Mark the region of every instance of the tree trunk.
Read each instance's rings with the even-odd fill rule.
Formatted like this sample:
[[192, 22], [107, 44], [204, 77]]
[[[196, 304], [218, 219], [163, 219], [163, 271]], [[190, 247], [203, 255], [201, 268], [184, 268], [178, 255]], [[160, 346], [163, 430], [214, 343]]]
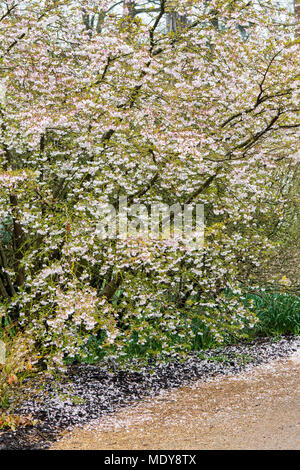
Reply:
[[[0, 276], [2, 274], [2, 281], [1, 280], [1, 276], [0, 278], [0, 293], [5, 297], [9, 297], [9, 296], [13, 297], [16, 293], [15, 289], [9, 275], [6, 271], [7, 266], [8, 268], [8, 263], [4, 248], [0, 241]], [[3, 292], [7, 294], [8, 295], [4, 295]], [[2, 268], [2, 272], [1, 274], [1, 267]]]
[[186, 25], [187, 25], [187, 17], [184, 15], [180, 15], [176, 12], [172, 12], [167, 15], [167, 28], [168, 32], [175, 32], [181, 29]]
[[18, 202], [17, 198], [15, 194], [11, 193], [10, 196], [10, 203], [12, 207], [13, 219], [13, 233], [15, 253], [15, 259], [16, 281], [16, 285], [19, 287], [23, 285], [25, 280], [24, 270], [21, 265], [21, 261], [23, 257], [23, 253], [24, 235], [23, 230], [19, 221], [18, 220]]
[[1, 277], [0, 278], [0, 300], [2, 296], [2, 298], [8, 298], [11, 296], [9, 296], [3, 283]]

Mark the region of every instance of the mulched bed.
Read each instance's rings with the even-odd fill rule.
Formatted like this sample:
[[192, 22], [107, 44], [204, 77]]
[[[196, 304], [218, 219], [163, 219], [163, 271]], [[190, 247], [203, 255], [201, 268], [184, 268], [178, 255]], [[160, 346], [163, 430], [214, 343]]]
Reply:
[[[0, 431], [0, 450], [22, 450], [47, 449], [54, 441], [58, 439], [62, 431], [71, 429], [75, 426], [79, 426], [107, 414], [112, 413], [145, 397], [155, 397], [160, 391], [178, 387], [189, 384], [199, 379], [204, 381], [218, 375], [235, 374], [248, 370], [257, 365], [269, 362], [273, 360], [286, 357], [300, 348], [300, 336], [287, 336], [275, 341], [269, 338], [260, 338], [251, 343], [243, 343], [214, 350], [205, 351], [200, 355], [192, 352], [184, 361], [176, 360], [167, 364], [152, 364], [137, 371], [133, 370], [117, 370], [113, 372], [103, 365], [88, 365], [70, 366], [65, 374], [58, 378], [50, 377], [43, 380], [43, 390], [36, 385], [38, 379], [29, 379], [25, 386], [24, 393], [30, 392], [30, 399], [25, 399], [15, 412], [24, 416], [30, 416], [38, 422], [34, 425], [20, 426], [14, 431]], [[35, 394], [31, 391], [36, 389]]]

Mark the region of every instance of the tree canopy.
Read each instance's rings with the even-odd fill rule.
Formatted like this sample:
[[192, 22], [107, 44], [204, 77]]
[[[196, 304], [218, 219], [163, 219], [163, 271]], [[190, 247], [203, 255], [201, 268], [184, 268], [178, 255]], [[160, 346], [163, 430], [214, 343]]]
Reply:
[[[294, 14], [270, 1], [238, 0], [124, 1], [20, 0], [0, 1], [0, 69], [4, 92], [0, 112], [0, 314], [13, 319], [32, 340], [48, 364], [60, 364], [65, 356], [74, 357], [92, 335], [103, 335], [103, 349], [121, 357], [132, 344], [168, 355], [188, 349], [191, 338], [198, 341], [208, 331], [220, 342], [227, 335], [243, 335], [244, 326], [254, 324], [257, 318], [239, 300], [239, 295], [227, 296], [228, 291], [239, 294], [244, 283], [256, 284], [256, 270], [271, 256], [274, 241], [274, 230], [283, 224], [299, 161], [299, 42]], [[104, 238], [100, 236], [102, 217], [108, 204], [116, 208], [121, 197], [126, 198], [129, 217], [136, 218], [137, 203], [150, 211], [153, 204], [172, 205], [203, 204], [205, 209], [205, 240], [202, 249], [191, 249], [179, 238], [122, 235]]]

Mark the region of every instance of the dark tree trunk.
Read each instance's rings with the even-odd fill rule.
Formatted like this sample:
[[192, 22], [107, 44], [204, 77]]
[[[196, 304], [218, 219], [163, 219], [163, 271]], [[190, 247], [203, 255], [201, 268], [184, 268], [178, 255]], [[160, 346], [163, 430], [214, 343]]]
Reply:
[[20, 223], [18, 220], [18, 203], [17, 198], [15, 194], [11, 193], [10, 198], [10, 203], [12, 207], [13, 219], [13, 234], [15, 254], [15, 268], [17, 276], [16, 277], [16, 285], [19, 287], [23, 285], [25, 280], [24, 271], [23, 267], [21, 265], [21, 261], [23, 257], [24, 234]]
[[175, 32], [181, 29], [185, 26], [187, 25], [187, 17], [184, 15], [180, 15], [176, 12], [172, 12], [167, 14], [167, 28], [168, 32]]

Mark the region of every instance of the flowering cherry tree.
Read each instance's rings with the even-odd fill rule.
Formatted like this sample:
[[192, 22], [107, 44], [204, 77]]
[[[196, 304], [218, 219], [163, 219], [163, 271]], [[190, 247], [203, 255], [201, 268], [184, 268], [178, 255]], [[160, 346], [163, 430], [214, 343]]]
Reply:
[[[52, 0], [1, 1], [0, 77], [5, 91], [0, 112], [0, 314], [16, 321], [32, 337], [48, 363], [61, 363], [64, 356], [74, 357], [91, 336], [103, 338], [102, 349], [118, 356], [125, 355], [129, 348], [167, 355], [186, 350], [201, 343], [201, 337], [208, 332], [221, 342], [227, 335], [242, 335], [244, 326], [254, 324], [257, 319], [240, 302], [237, 295], [228, 297], [228, 290], [239, 295], [243, 283], [255, 283], [255, 269], [270, 256], [272, 226], [284, 217], [286, 193], [280, 191], [283, 175], [295, 168], [299, 160], [299, 47], [294, 16], [270, 1], [185, 0], [175, 1], [132, 2]], [[127, 197], [128, 207], [141, 203], [150, 210], [153, 204], [204, 204], [206, 221], [205, 242], [202, 250], [190, 249], [178, 239], [120, 236], [104, 239], [98, 235], [102, 208], [109, 204], [116, 208], [120, 197]]]

